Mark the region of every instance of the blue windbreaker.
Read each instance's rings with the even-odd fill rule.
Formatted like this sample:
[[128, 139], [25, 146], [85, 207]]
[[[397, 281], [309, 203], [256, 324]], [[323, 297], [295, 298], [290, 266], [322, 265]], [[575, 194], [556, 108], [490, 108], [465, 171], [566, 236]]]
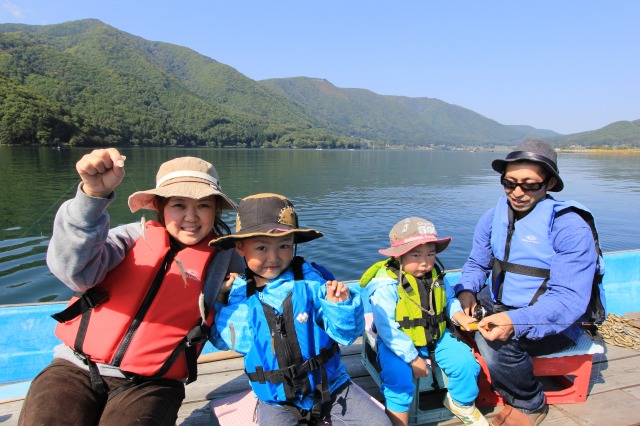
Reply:
[[[265, 371], [277, 370], [283, 367], [278, 365], [270, 329], [264, 312], [263, 303], [273, 310], [277, 314], [283, 314], [283, 302], [291, 292], [294, 323], [300, 350], [305, 361], [319, 354], [321, 349], [331, 348], [334, 342], [344, 345], [351, 345], [364, 331], [364, 314], [360, 296], [357, 292], [351, 292], [349, 299], [343, 302], [326, 301], [326, 281], [318, 271], [309, 263], [305, 262], [301, 267], [305, 280], [295, 281], [290, 267], [276, 279], [272, 279], [262, 290], [247, 298], [246, 293], [246, 280], [239, 276], [233, 283], [227, 305], [217, 303], [215, 324], [220, 338], [215, 343], [219, 349], [231, 349], [244, 355], [246, 373], [254, 373], [260, 367]], [[264, 383], [252, 381], [251, 385], [256, 396], [261, 400], [270, 404], [279, 404], [287, 401], [283, 384]], [[329, 389], [332, 393], [349, 379], [345, 366], [341, 363], [339, 350], [324, 364], [329, 382]], [[308, 410], [314, 405], [314, 394], [297, 394], [295, 400], [288, 400], [299, 407]], [[320, 369], [307, 373], [312, 389], [321, 381]]]

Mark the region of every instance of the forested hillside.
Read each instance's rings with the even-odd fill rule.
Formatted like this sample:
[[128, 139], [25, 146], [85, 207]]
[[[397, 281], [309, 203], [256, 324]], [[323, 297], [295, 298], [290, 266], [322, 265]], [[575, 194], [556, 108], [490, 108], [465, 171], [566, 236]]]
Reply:
[[0, 25], [0, 77], [8, 83], [3, 85], [4, 97], [0, 99], [0, 143], [20, 144], [69, 142], [74, 145], [103, 144], [241, 146], [259, 146], [265, 144], [287, 144], [317, 141], [336, 143], [340, 138], [314, 126], [311, 120], [297, 112], [286, 100], [273, 94], [229, 67], [184, 48], [164, 43], [149, 42], [117, 30], [94, 19], [50, 26]]
[[559, 138], [557, 137], [548, 139], [551, 143], [555, 143], [560, 146], [567, 147], [587, 147], [596, 148], [619, 147], [640, 147], [640, 119], [633, 121], [621, 121], [610, 124], [600, 129], [588, 132], [583, 132], [566, 136]]
[[318, 118], [323, 126], [338, 133], [345, 134], [350, 133], [360, 138], [372, 140], [382, 140], [393, 145], [425, 145], [425, 141], [437, 145], [472, 145], [515, 144], [523, 138], [536, 131], [532, 128], [529, 134], [497, 123], [470, 110], [435, 99], [392, 96], [382, 96], [363, 89], [343, 89], [336, 87], [326, 80], [301, 77], [297, 78], [264, 80], [260, 83], [277, 91], [297, 105], [301, 106], [307, 114]]
[[168, 146], [376, 148], [387, 146], [477, 146], [514, 145], [527, 136], [546, 138], [559, 145], [640, 145], [638, 121], [615, 123], [596, 132], [565, 136], [527, 126], [506, 126], [467, 109], [436, 99], [378, 95], [368, 90], [339, 88], [322, 79], [306, 77], [253, 81], [231, 67], [186, 48], [166, 43], [149, 41], [121, 31], [96, 20], [91, 19], [46, 26], [0, 24], [0, 144], [69, 144], [77, 146], [118, 145], [151, 145]]

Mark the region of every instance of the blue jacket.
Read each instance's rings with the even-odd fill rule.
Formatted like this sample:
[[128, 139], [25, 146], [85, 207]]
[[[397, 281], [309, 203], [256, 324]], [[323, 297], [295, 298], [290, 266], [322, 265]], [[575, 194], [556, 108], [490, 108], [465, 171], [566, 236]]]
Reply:
[[[288, 269], [277, 278], [271, 280], [262, 290], [247, 298], [246, 293], [246, 280], [239, 276], [233, 283], [227, 305], [217, 303], [215, 324], [220, 338], [215, 345], [221, 349], [231, 349], [244, 355], [246, 373], [255, 373], [259, 367], [266, 372], [280, 369], [272, 343], [273, 341], [263, 306], [264, 304], [278, 314], [283, 314], [283, 303], [290, 293], [293, 306], [294, 325], [303, 359], [306, 360], [320, 354], [320, 350], [331, 348], [334, 342], [344, 345], [351, 345], [364, 331], [364, 314], [360, 296], [357, 292], [351, 292], [349, 300], [342, 302], [326, 301], [326, 279], [315, 269], [306, 261], [302, 267], [305, 280], [294, 281], [292, 269]], [[258, 399], [270, 404], [279, 404], [287, 401], [282, 383], [273, 384], [268, 381], [263, 384], [252, 380], [251, 385]], [[349, 379], [345, 366], [340, 361], [339, 350], [325, 364], [329, 385], [329, 389], [332, 393]], [[306, 395], [298, 393], [292, 402], [300, 408], [309, 409], [314, 405], [314, 393]], [[320, 369], [307, 374], [312, 390], [321, 380]]]
[[[516, 231], [522, 224], [542, 234], [549, 234], [541, 241], [548, 246], [543, 249], [550, 274], [546, 292], [540, 296], [535, 304], [506, 312], [514, 324], [515, 338], [538, 339], [550, 334], [564, 333], [575, 342], [583, 331], [577, 326], [568, 326], [580, 318], [585, 311], [590, 298], [592, 285], [598, 259], [591, 228], [577, 213], [571, 212], [557, 216], [551, 206], [562, 205], [549, 196], [536, 205], [533, 211], [525, 218], [516, 222]], [[492, 236], [494, 232], [501, 233], [506, 230], [506, 209], [494, 208], [485, 213], [476, 226], [471, 254], [463, 267], [459, 282], [455, 287], [456, 294], [463, 290], [469, 290], [475, 293], [479, 292], [484, 286], [491, 271], [490, 266], [492, 254]], [[504, 196], [498, 202], [498, 207], [507, 202]], [[512, 250], [510, 258], [520, 255]], [[499, 224], [499, 229], [493, 230], [495, 224]], [[505, 286], [505, 292], [512, 292]]]

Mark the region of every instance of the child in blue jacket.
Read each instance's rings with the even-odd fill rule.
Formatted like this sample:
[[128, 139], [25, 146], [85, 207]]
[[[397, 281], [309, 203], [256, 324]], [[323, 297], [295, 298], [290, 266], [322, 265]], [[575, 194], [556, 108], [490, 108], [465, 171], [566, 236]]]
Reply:
[[245, 370], [258, 401], [257, 420], [260, 425], [328, 424], [371, 425], [388, 425], [389, 421], [382, 410], [364, 393], [354, 388], [345, 367], [341, 362], [339, 344], [350, 345], [364, 330], [363, 309], [359, 294], [350, 292], [348, 287], [337, 281], [325, 279], [320, 268], [294, 255], [295, 245], [319, 238], [323, 234], [313, 229], [299, 229], [295, 208], [285, 197], [275, 194], [256, 194], [240, 201], [236, 222], [236, 233], [211, 241], [211, 245], [226, 249], [234, 247], [247, 263], [246, 275], [237, 277], [229, 288], [223, 288], [216, 304], [216, 327], [222, 341], [217, 344], [221, 349], [231, 349], [244, 355]]
[[443, 404], [466, 425], [488, 426], [487, 421], [476, 407], [474, 402], [478, 394], [477, 378], [480, 368], [469, 347], [450, 334], [447, 325], [447, 318], [451, 318], [454, 324], [469, 330], [468, 324], [477, 321], [464, 313], [459, 302], [454, 296], [452, 289], [443, 280], [444, 272], [435, 266], [436, 254], [448, 248], [451, 238], [438, 238], [433, 222], [420, 218], [412, 217], [400, 220], [389, 233], [391, 247], [378, 251], [389, 258], [370, 267], [361, 278], [361, 284], [365, 289], [371, 303], [374, 323], [377, 334], [378, 359], [381, 367], [381, 390], [384, 396], [387, 413], [394, 425], [408, 425], [408, 411], [413, 398], [414, 390], [413, 378], [426, 377], [428, 373], [425, 357], [436, 361], [448, 378], [448, 391]]

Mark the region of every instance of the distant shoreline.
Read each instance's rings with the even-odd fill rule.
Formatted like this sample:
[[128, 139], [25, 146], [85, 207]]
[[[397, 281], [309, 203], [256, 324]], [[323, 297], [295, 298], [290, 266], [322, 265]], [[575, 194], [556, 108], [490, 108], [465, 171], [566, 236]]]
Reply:
[[[640, 154], [640, 148], [567, 148], [555, 147], [555, 151], [559, 153], [575, 153], [598, 154]], [[496, 152], [511, 151], [515, 147], [497, 146], [492, 148], [476, 147], [467, 148], [463, 147], [458, 147], [453, 150], [466, 151], [464, 150], [484, 152]]]
[[555, 151], [565, 153], [576, 153], [599, 154], [640, 154], [640, 148], [620, 149], [573, 149], [557, 148]]
[[[339, 151], [458, 151], [481, 152], [507, 152], [512, 150], [516, 147], [503, 146], [503, 145], [491, 147], [467, 146], [413, 146], [409, 147], [400, 145], [394, 146], [389, 145], [382, 148], [358, 148], [354, 149], [340, 148], [315, 148], [307, 147], [303, 148], [293, 147], [286, 148], [282, 147], [272, 147], [268, 148], [260, 147], [253, 147], [227, 146], [223, 147], [189, 146], [175, 145], [171, 148], [196, 148], [200, 149], [205, 148], [229, 150], [240, 149], [254, 149], [259, 150], [263, 149], [284, 150], [292, 149], [297, 150], [316, 150]], [[554, 150], [559, 153], [611, 154], [640, 154], [640, 148], [564, 148], [558, 147]], [[38, 147], [56, 150], [73, 148], [84, 149], [93, 149], [104, 148], [107, 146], [71, 146], [67, 143], [60, 143], [56, 145], [28, 144], [0, 144], [0, 147], [11, 147], [15, 148], [28, 147]], [[113, 145], [116, 149], [137, 148], [162, 148], [167, 147], [160, 145], [143, 146], [129, 145]]]

